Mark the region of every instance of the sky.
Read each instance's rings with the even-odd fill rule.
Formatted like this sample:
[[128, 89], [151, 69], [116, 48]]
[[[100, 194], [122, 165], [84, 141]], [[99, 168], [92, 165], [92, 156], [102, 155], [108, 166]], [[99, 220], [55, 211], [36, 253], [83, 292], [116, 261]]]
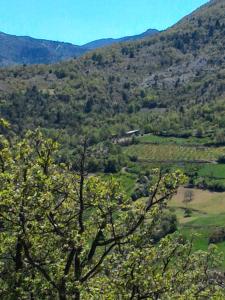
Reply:
[[202, 5], [208, 2], [207, 0], [0, 0], [1, 7], [0, 20], [0, 31], [11, 34], [20, 35], [25, 35], [52, 40], [68, 42], [79, 45], [101, 38], [116, 38], [129, 35], [133, 35], [141, 33], [150, 28], [163, 30], [173, 25], [183, 17]]

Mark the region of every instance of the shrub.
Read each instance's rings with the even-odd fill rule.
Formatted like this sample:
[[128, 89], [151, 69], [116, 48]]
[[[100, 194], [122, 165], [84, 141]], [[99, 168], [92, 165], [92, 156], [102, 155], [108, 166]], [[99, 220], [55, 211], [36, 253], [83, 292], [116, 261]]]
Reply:
[[184, 211], [184, 218], [188, 218], [192, 216], [192, 210], [188, 208], [187, 207]]
[[106, 173], [115, 173], [119, 171], [120, 167], [117, 159], [115, 158], [110, 158], [106, 161], [104, 171]]
[[151, 238], [155, 243], [159, 242], [162, 238], [169, 234], [170, 234], [174, 233], [177, 229], [177, 218], [175, 214], [168, 213], [164, 213], [159, 221], [159, 223], [156, 227], [152, 234]]
[[138, 156], [137, 155], [133, 155], [129, 157], [130, 161], [133, 162], [137, 162], [138, 160]]
[[89, 160], [87, 168], [89, 172], [95, 173], [96, 172], [101, 171], [103, 167], [101, 163], [102, 162], [96, 159], [97, 158], [93, 158]]
[[215, 243], [219, 243], [225, 241], [225, 228], [216, 228], [211, 234], [209, 237], [209, 244], [212, 243], [217, 244]]
[[196, 180], [195, 184], [198, 188], [203, 189], [208, 189], [212, 191], [219, 192], [224, 192], [225, 190], [225, 184], [222, 182], [218, 180], [209, 180], [201, 178], [200, 180]]
[[225, 155], [222, 155], [218, 158], [217, 162], [221, 164], [225, 164]]
[[58, 79], [62, 79], [66, 77], [66, 74], [64, 70], [57, 70], [54, 72], [56, 76]]

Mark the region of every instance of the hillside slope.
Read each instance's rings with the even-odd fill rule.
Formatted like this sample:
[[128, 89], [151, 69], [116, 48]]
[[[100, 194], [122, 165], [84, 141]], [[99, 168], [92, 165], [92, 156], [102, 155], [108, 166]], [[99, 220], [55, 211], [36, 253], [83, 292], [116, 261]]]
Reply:
[[81, 134], [83, 129], [88, 129], [91, 134], [99, 139], [107, 138], [111, 133], [121, 134], [128, 129], [139, 128], [144, 132], [152, 132], [164, 134], [180, 134], [211, 133], [213, 138], [218, 130], [224, 133], [225, 121], [224, 113], [225, 107], [225, 46], [224, 42], [225, 26], [225, 3], [221, 0], [214, 0], [205, 5], [168, 30], [150, 38], [115, 45], [89, 53], [78, 59], [50, 66], [39, 66], [7, 69], [2, 71], [0, 79], [1, 109], [1, 114], [12, 122], [16, 130], [40, 126], [49, 131], [57, 131], [62, 129], [70, 136]]
[[7, 34], [0, 32], [0, 66], [6, 66], [18, 64], [47, 64], [54, 63], [70, 59], [74, 57], [78, 57], [91, 50], [97, 48], [99, 48], [116, 43], [122, 42], [123, 41], [140, 39], [146, 36], [151, 36], [159, 32], [156, 30], [149, 29], [144, 33], [139, 35], [121, 38], [119, 39], [105, 39], [92, 42], [82, 46], [79, 46], [68, 43], [59, 42], [40, 39], [36, 39], [29, 37], [25, 36], [23, 37], [12, 35]]

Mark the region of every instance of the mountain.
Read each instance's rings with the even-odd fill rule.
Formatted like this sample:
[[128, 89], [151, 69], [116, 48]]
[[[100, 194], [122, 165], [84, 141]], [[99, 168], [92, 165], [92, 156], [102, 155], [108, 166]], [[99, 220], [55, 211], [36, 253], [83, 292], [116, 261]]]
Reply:
[[60, 61], [67, 60], [73, 57], [78, 57], [87, 52], [91, 50], [122, 41], [130, 40], [134, 40], [146, 36], [150, 36], [157, 33], [157, 30], [149, 30], [144, 33], [136, 36], [127, 37], [116, 40], [112, 39], [108, 39], [96, 41], [90, 43], [82, 46], [79, 46], [68, 43], [59, 42], [51, 41], [40, 39], [36, 39], [29, 37], [23, 37], [12, 35], [7, 34], [0, 32], [0, 66], [5, 66], [17, 64], [46, 64], [55, 63]]
[[137, 40], [143, 38], [152, 36], [158, 33], [159, 33], [159, 31], [155, 29], [148, 29], [148, 30], [141, 34], [132, 36], [128, 36], [116, 39], [111, 38], [101, 39], [85, 44], [84, 47], [90, 49], [94, 49], [112, 45], [112, 44], [124, 42]]
[[107, 138], [112, 134], [122, 135], [125, 131], [140, 128], [141, 132], [184, 136], [190, 136], [197, 132], [204, 132], [213, 138], [218, 134], [225, 134], [225, 46], [224, 42], [225, 28], [225, 0], [212, 0], [167, 30], [152, 37], [146, 37], [140, 40], [124, 42], [90, 52], [77, 59], [47, 66], [42, 65], [38, 66], [16, 67], [1, 70], [0, 79], [0, 114], [11, 122], [15, 131], [19, 133], [26, 129], [39, 126], [51, 135], [58, 135], [61, 130], [64, 134], [64, 142], [73, 145], [80, 134], [88, 132], [92, 137], [93, 143]]
[[64, 60], [68, 59], [74, 56], [79, 56], [89, 50], [82, 47], [77, 46], [67, 43], [57, 42], [39, 39], [35, 39], [30, 37], [21, 37], [7, 34], [0, 32], [0, 65], [3, 66], [17, 64], [46, 64], [53, 63]]

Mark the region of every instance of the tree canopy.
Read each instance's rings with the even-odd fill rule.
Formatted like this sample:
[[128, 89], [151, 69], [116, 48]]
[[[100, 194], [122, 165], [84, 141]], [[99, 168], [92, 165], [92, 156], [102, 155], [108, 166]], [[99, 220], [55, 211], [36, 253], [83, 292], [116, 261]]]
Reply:
[[[118, 183], [113, 178], [105, 180], [86, 174], [86, 157], [88, 153], [88, 142], [84, 141], [80, 150], [76, 171], [72, 171], [69, 164], [57, 163], [58, 143], [52, 140], [44, 138], [40, 132], [27, 132], [24, 139], [16, 141], [1, 134], [0, 145], [0, 294], [2, 299], [116, 299], [210, 299], [225, 299], [213, 273], [218, 261], [213, 247], [207, 252], [192, 252], [192, 244], [176, 233], [161, 238], [157, 243], [151, 237], [157, 225], [161, 222], [162, 214], [167, 202], [176, 193], [177, 187], [185, 182], [185, 176], [179, 171], [168, 174], [155, 169], [148, 200], [133, 201], [123, 193]], [[7, 125], [2, 120], [1, 125]]]

